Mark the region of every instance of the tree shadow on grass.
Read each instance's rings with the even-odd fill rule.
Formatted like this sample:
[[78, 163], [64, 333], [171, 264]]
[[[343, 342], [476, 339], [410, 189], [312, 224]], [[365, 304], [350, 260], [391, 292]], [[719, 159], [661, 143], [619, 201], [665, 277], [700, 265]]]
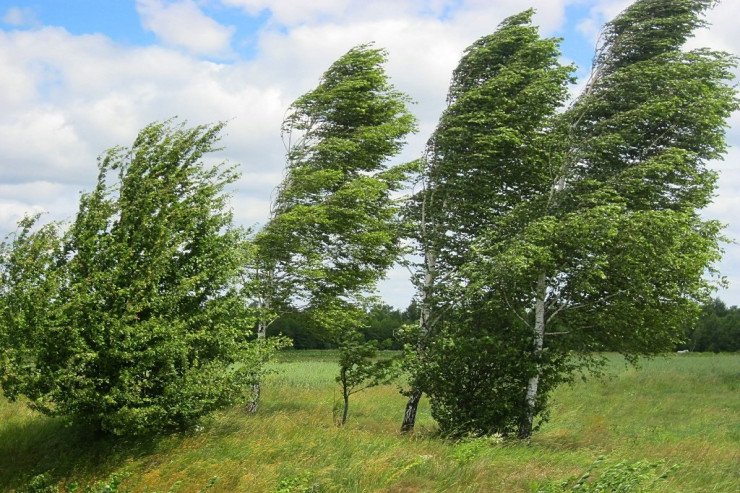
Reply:
[[157, 451], [161, 437], [123, 438], [97, 434], [88, 427], [68, 424], [63, 420], [36, 414], [20, 419], [11, 419], [0, 427], [0, 491], [25, 490], [25, 486], [35, 477], [44, 474], [47, 485], [68, 484], [76, 481], [82, 484], [108, 476], [133, 458], [151, 455]]

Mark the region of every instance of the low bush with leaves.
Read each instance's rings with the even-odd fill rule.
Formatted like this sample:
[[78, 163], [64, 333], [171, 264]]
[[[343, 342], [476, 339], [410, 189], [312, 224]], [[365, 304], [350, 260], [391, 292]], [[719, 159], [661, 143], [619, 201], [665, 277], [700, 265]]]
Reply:
[[659, 482], [663, 481], [678, 468], [677, 464], [667, 468], [663, 463], [658, 462], [638, 461], [630, 464], [620, 462], [604, 468], [607, 457], [601, 456], [579, 477], [573, 477], [563, 481], [550, 484], [537, 490], [538, 493], [560, 493], [572, 491], [577, 491], [581, 493], [640, 493], [652, 491]]

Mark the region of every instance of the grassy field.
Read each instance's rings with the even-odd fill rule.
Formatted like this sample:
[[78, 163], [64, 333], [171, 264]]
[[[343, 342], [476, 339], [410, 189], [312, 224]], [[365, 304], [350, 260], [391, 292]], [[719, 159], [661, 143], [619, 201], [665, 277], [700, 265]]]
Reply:
[[[483, 439], [450, 442], [437, 438], [427, 401], [423, 401], [415, 434], [401, 437], [398, 429], [405, 400], [393, 386], [375, 388], [352, 397], [349, 424], [339, 429], [332, 420], [342, 400], [333, 379], [337, 371], [332, 352], [297, 352], [284, 355], [276, 373], [265, 383], [261, 408], [255, 416], [238, 407], [212, 417], [201, 429], [179, 435], [137, 440], [96, 439], [82, 431], [29, 411], [22, 403], [9, 403], [0, 397], [0, 491], [70, 491], [99, 483], [88, 491], [177, 492], [294, 492], [317, 491], [360, 492], [467, 492], [564, 491], [556, 487], [562, 480], [582, 475], [599, 456], [607, 456], [591, 477], [614, 474], [633, 479], [643, 474], [652, 479], [667, 471], [666, 481], [644, 482], [649, 491], [680, 492], [739, 492], [740, 482], [740, 355], [673, 355], [644, 362], [640, 370], [626, 368], [616, 356], [611, 363], [612, 378], [582, 382], [558, 389], [553, 398], [551, 419], [529, 444]], [[654, 469], [639, 466], [654, 463]]]

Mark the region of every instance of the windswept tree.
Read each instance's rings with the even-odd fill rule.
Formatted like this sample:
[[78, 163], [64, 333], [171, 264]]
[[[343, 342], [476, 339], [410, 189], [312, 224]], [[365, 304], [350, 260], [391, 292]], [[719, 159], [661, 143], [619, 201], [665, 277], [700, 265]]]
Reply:
[[223, 124], [191, 127], [169, 121], [146, 126], [139, 134], [131, 148], [112, 148], [101, 158], [96, 189], [81, 196], [79, 212], [66, 233], [47, 226], [34, 230], [34, 219], [23, 221], [18, 232], [0, 248], [0, 337], [3, 342], [0, 376], [4, 393], [12, 399], [25, 394], [33, 408], [50, 415], [67, 417], [105, 432], [120, 435], [140, 434], [188, 427], [210, 411], [233, 404], [261, 374], [265, 348], [249, 341], [254, 318], [247, 306], [240, 282], [244, 259], [245, 232], [233, 226], [225, 187], [239, 176], [233, 166], [205, 165], [202, 157], [215, 149]]
[[[721, 157], [725, 150], [724, 132], [728, 116], [739, 107], [731, 82], [735, 59], [729, 55], [703, 49], [684, 51], [685, 40], [704, 23], [702, 15], [714, 2], [710, 0], [639, 0], [605, 26], [590, 79], [577, 100], [546, 128], [542, 138], [549, 142], [540, 158], [525, 161], [520, 173], [522, 198], [492, 222], [474, 243], [475, 261], [463, 266], [461, 297], [481, 301], [491, 314], [505, 313], [501, 326], [509, 327], [511, 342], [502, 347], [521, 348], [523, 332], [528, 342], [520, 353], [521, 366], [512, 372], [518, 389], [508, 419], [520, 421], [516, 426], [520, 438], [530, 437], [538, 414], [544, 410], [548, 391], [576, 370], [598, 363], [592, 356], [598, 350], [617, 350], [629, 359], [673, 349], [683, 330], [712, 289], [704, 275], [720, 255], [721, 225], [701, 218], [698, 211], [709, 203], [716, 187], [716, 174], [707, 167], [709, 161]], [[494, 420], [481, 425], [495, 431], [499, 424]], [[475, 344], [471, 344], [473, 362], [479, 357]], [[500, 202], [492, 202], [491, 207], [500, 211]], [[460, 366], [470, 363], [462, 354]]]
[[[274, 195], [270, 220], [256, 236], [256, 261], [259, 268], [256, 278], [263, 299], [261, 306], [264, 316], [301, 307], [304, 313], [334, 327], [328, 327], [338, 334], [360, 323], [359, 315], [353, 319], [350, 314], [363, 314], [363, 296], [374, 290], [376, 284], [398, 258], [400, 252], [397, 192], [406, 178], [408, 166], [388, 167], [388, 159], [400, 152], [408, 134], [415, 131], [416, 120], [408, 111], [409, 98], [393, 88], [383, 67], [387, 56], [385, 51], [368, 45], [359, 45], [340, 57], [323, 75], [317, 87], [299, 98], [292, 104], [284, 121], [282, 130], [287, 149], [287, 164], [284, 178]], [[345, 314], [337, 319], [326, 317], [326, 313]], [[263, 320], [260, 324], [260, 334], [264, 335], [267, 323]]]
[[[531, 22], [533, 11], [529, 10], [504, 20], [495, 33], [481, 38], [467, 49], [454, 72], [448, 95], [448, 106], [428, 144], [422, 163], [421, 188], [408, 210], [410, 222], [417, 227], [413, 232], [423, 261], [416, 278], [421, 306], [421, 327], [413, 336], [407, 360], [412, 371], [411, 388], [401, 431], [413, 429], [417, 406], [423, 390], [430, 394], [437, 419], [443, 414], [458, 413], [448, 408], [448, 399], [469, 401], [469, 405], [480, 407], [497, 405], [474, 395], [461, 396], [463, 384], [445, 380], [463, 376], [461, 367], [449, 365], [454, 360], [463, 361], [452, 353], [461, 350], [472, 357], [476, 347], [453, 347], [474, 318], [486, 326], [478, 329], [496, 335], [500, 312], [485, 314], [480, 297], [460, 292], [460, 287], [470, 282], [462, 268], [478, 259], [474, 247], [486, 232], [497, 226], [513, 209], [543, 188], [549, 177], [547, 169], [551, 144], [548, 132], [557, 109], [564, 104], [573, 68], [559, 64], [558, 39], [542, 39]], [[469, 419], [460, 414], [448, 424]], [[481, 349], [480, 354], [490, 358], [496, 356]], [[506, 367], [511, 361], [494, 363]], [[450, 361], [439, 360], [448, 356]]]

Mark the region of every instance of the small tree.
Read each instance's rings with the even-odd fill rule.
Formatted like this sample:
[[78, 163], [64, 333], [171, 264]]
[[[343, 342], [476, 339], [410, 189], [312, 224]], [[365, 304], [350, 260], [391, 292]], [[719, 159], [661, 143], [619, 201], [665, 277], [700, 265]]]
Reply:
[[394, 377], [394, 361], [390, 359], [377, 360], [377, 341], [364, 341], [362, 335], [355, 331], [344, 331], [339, 342], [339, 361], [340, 373], [335, 379], [341, 386], [343, 398], [343, 409], [341, 421], [341, 426], [347, 422], [350, 396], [369, 388], [387, 383]]
[[[251, 343], [249, 334], [254, 318], [247, 307], [240, 285], [245, 233], [232, 226], [225, 186], [238, 178], [234, 167], [206, 166], [201, 159], [214, 148], [223, 124], [189, 127], [168, 122], [151, 124], [141, 131], [130, 149], [114, 148], [100, 159], [97, 188], [81, 196], [80, 209], [68, 232], [56, 237], [49, 225], [31, 233], [32, 220], [24, 222], [13, 243], [3, 246], [2, 269], [3, 277], [1, 333], [8, 345], [3, 349], [2, 385], [7, 396], [27, 395], [33, 407], [49, 415], [66, 416], [112, 434], [138, 434], [190, 426], [207, 413], [235, 402], [261, 373], [270, 348]], [[46, 302], [47, 315], [40, 312], [38, 302]], [[30, 295], [39, 297], [30, 304]]]

